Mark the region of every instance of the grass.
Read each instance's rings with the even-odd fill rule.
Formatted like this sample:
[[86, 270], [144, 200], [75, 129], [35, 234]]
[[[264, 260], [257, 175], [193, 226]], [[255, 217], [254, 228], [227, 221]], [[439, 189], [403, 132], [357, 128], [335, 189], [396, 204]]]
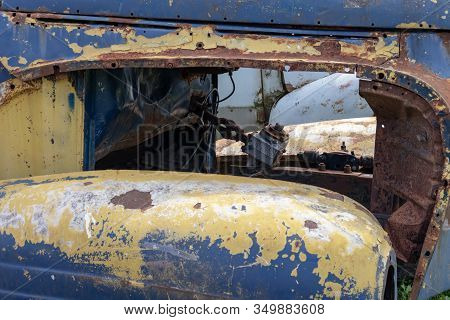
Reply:
[[450, 290], [448, 290], [435, 296], [430, 299], [432, 300], [450, 300]]
[[[413, 280], [413, 278], [402, 278], [398, 283], [398, 299], [401, 300], [408, 300], [411, 292]], [[434, 300], [450, 300], [450, 290], [441, 293], [429, 299]]]
[[401, 300], [408, 300], [412, 289], [413, 278], [402, 278], [398, 283], [398, 299]]

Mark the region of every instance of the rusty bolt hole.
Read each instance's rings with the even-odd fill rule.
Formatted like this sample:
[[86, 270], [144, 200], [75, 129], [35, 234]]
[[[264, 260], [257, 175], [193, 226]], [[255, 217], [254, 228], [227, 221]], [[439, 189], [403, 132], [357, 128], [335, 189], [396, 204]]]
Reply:
[[111, 67], [114, 68], [118, 67], [117, 66], [117, 64], [115, 63], [111, 63]]
[[10, 84], [10, 89], [13, 90], [15, 89], [15, 85], [14, 84]]
[[384, 79], [385, 76], [384, 73], [378, 73], [377, 78], [378, 76], [379, 81], [380, 80]]
[[204, 47], [204, 43], [203, 42], [199, 42], [196, 44], [196, 48], [199, 49], [203, 49]]
[[430, 251], [426, 251], [424, 255], [427, 257], [428, 257], [432, 254], [431, 253]]

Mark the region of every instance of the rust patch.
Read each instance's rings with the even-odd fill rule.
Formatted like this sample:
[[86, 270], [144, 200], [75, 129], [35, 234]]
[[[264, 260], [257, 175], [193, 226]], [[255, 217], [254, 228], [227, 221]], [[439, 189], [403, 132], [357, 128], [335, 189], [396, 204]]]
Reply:
[[110, 202], [115, 205], [122, 205], [126, 209], [139, 209], [142, 211], [144, 211], [154, 206], [152, 204], [151, 192], [144, 192], [136, 190], [131, 190], [121, 195], [113, 197]]
[[436, 201], [434, 190], [439, 188], [445, 161], [442, 151], [442, 136], [438, 128], [439, 119], [426, 100], [409, 90], [395, 85], [378, 82], [363, 82], [360, 87], [360, 93], [368, 102], [377, 117], [377, 125], [375, 145], [374, 166], [370, 212], [386, 215], [386, 228], [398, 258], [405, 262], [414, 263], [418, 261]]
[[316, 229], [318, 228], [318, 224], [315, 222], [310, 220], [306, 220], [304, 224], [305, 227], [311, 230], [312, 229]]
[[201, 209], [201, 203], [196, 203], [193, 208], [196, 209]]
[[326, 191], [319, 194], [321, 195], [328, 198], [336, 200], [344, 201], [344, 196], [340, 194], [332, 192], [328, 192]]

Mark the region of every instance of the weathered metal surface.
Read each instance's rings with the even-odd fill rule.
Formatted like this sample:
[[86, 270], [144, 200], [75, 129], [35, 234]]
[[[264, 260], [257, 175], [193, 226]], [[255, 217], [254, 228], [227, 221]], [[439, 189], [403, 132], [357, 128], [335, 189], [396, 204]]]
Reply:
[[[241, 126], [247, 132], [262, 129], [265, 123], [289, 125], [308, 123], [321, 121], [365, 117], [372, 116], [373, 112], [364, 99], [359, 96], [359, 81], [354, 74], [332, 74], [320, 72], [265, 70], [242, 68], [233, 73], [233, 79], [236, 84], [234, 94], [228, 99], [219, 105], [219, 116], [231, 119]], [[232, 90], [232, 84], [227, 74], [219, 75], [219, 92], [221, 97], [228, 95]]]
[[[0, 42], [7, 44], [14, 42], [16, 46], [4, 45], [0, 51], [0, 60], [7, 72], [2, 71], [2, 80], [12, 75], [27, 79], [39, 78], [47, 74], [90, 68], [114, 68], [127, 66], [144, 67], [188, 67], [192, 66], [215, 67], [250, 67], [285, 70], [312, 70], [344, 72], [356, 72], [360, 77], [405, 88], [424, 99], [427, 105], [419, 111], [428, 119], [435, 118], [432, 122], [433, 135], [440, 135], [441, 144], [435, 144], [435, 149], [442, 157], [442, 165], [437, 167], [426, 179], [437, 177], [430, 207], [432, 211], [423, 224], [423, 228], [428, 228], [423, 244], [414, 283], [412, 297], [417, 297], [440, 234], [444, 214], [448, 207], [448, 181], [450, 174], [450, 124], [449, 107], [450, 99], [448, 71], [450, 65], [448, 32], [439, 32], [438, 36], [431, 36], [434, 26], [448, 31], [447, 12], [448, 2], [422, 1], [392, 2], [390, 6], [381, 6], [382, 11], [368, 10], [382, 20], [389, 17], [389, 21], [399, 20], [395, 26], [389, 25], [390, 32], [383, 34], [383, 24], [370, 25], [373, 32], [346, 30], [315, 30], [279, 28], [275, 24], [271, 27], [255, 26], [257, 19], [247, 19], [247, 26], [233, 25], [179, 25], [175, 22], [161, 20], [157, 21], [102, 17], [59, 15], [52, 14], [2, 13], [0, 20], [1, 31]], [[286, 21], [286, 12], [280, 7], [276, 8], [274, 22]], [[336, 23], [336, 10], [324, 10], [332, 15], [334, 28], [345, 26], [345, 20]], [[412, 129], [404, 138], [406, 144], [415, 142], [416, 137]], [[353, 8], [354, 17], [368, 18], [357, 8]], [[398, 32], [402, 28], [422, 29], [415, 32]], [[245, 12], [254, 16], [254, 12], [245, 6]], [[389, 108], [393, 112], [398, 105], [390, 104]], [[67, 23], [55, 22], [63, 17]], [[370, 6], [379, 2], [366, 2]], [[113, 26], [120, 23], [128, 27]], [[400, 169], [406, 170], [410, 162]], [[414, 17], [424, 17], [422, 22]], [[316, 9], [322, 4], [314, 3]], [[204, 16], [203, 21], [212, 20]], [[261, 10], [268, 10], [261, 5]], [[98, 26], [91, 21], [98, 21]]]
[[[442, 141], [438, 131], [433, 130], [434, 115], [429, 113], [427, 118], [423, 111], [427, 106], [426, 101], [401, 88], [390, 85], [374, 84], [366, 82], [361, 84], [361, 93], [368, 101], [374, 110], [378, 120], [375, 158], [374, 181], [371, 212], [390, 214], [387, 227], [399, 257], [405, 261], [415, 261], [419, 254], [425, 231], [424, 225], [431, 213], [434, 201], [433, 194], [438, 188], [440, 176], [439, 168], [443, 165], [443, 154], [435, 149], [435, 145], [441, 145]], [[415, 139], [408, 139], [409, 136], [415, 136]], [[395, 109], [388, 106], [395, 105]]]
[[[387, 227], [399, 257], [405, 261], [413, 261], [419, 257], [419, 263], [411, 297], [417, 297], [431, 255], [439, 235], [445, 211], [448, 204], [448, 186], [446, 170], [442, 178], [442, 169], [448, 162], [448, 154], [440, 150], [441, 146], [449, 136], [444, 135], [444, 142], [439, 132], [435, 130], [440, 117], [447, 115], [440, 110], [436, 113], [428, 112], [429, 106], [427, 99], [435, 103], [439, 101], [435, 91], [423, 97], [423, 91], [427, 92], [427, 87], [418, 82], [422, 97], [398, 86], [382, 83], [366, 83], [361, 84], [361, 92], [374, 110], [378, 120], [376, 145], [374, 177], [371, 206], [372, 212], [383, 212], [389, 215]], [[392, 74], [388, 77], [396, 82], [397, 76]]]
[[3, 297], [17, 297], [112, 298], [198, 298], [209, 297], [232, 298], [381, 298], [389, 266], [396, 267], [387, 235], [369, 211], [348, 198], [323, 189], [279, 181], [180, 173], [121, 171], [102, 171], [19, 180], [1, 181], [0, 186], [0, 287]]
[[430, 260], [430, 264], [424, 277], [424, 283], [418, 297], [420, 299], [427, 299], [447, 290], [450, 290], [450, 235], [449, 220], [447, 218], [443, 226], [442, 231], [437, 244], [435, 253]]
[[[339, 120], [327, 121], [298, 125], [285, 126], [284, 131], [289, 134], [288, 146], [287, 144], [285, 155], [296, 155], [301, 151], [309, 150], [321, 152], [331, 152], [340, 150], [340, 146], [344, 141], [350, 151], [354, 151], [357, 156], [373, 156], [375, 145], [376, 117], [369, 117], [367, 118], [360, 118]], [[222, 139], [217, 141], [216, 148], [216, 153], [218, 157], [225, 156], [240, 155], [244, 154], [241, 149], [242, 143], [231, 140]]]
[[[83, 24], [44, 23], [34, 18], [4, 13], [0, 17], [0, 26], [4, 31], [0, 36], [0, 42], [8, 42], [17, 41], [17, 46], [4, 47], [0, 53], [0, 61], [9, 72], [24, 79], [28, 79], [54, 73], [54, 67], [60, 72], [99, 67], [113, 68], [131, 66], [155, 66], [164, 67], [193, 66], [212, 67], [222, 65], [231, 67], [236, 66], [252, 66], [255, 60], [266, 61], [268, 56], [281, 60], [294, 62], [309, 58], [322, 63], [329, 63], [328, 57], [332, 55], [357, 63], [369, 63], [380, 64], [399, 55], [398, 37], [392, 34], [373, 33], [354, 38], [350, 31], [347, 37], [333, 38], [321, 36], [315, 38], [305, 36], [283, 37], [273, 38], [269, 36], [250, 34], [222, 34], [210, 26], [197, 26], [181, 25], [168, 28], [156, 27], [150, 28], [138, 27], [130, 28], [95, 25], [87, 26]], [[230, 59], [238, 53], [244, 54], [239, 64], [232, 64]], [[38, 44], [41, 50], [29, 50]], [[171, 56], [177, 58], [173, 61], [169, 61]]]
[[[322, 170], [314, 168], [301, 168], [297, 155], [285, 155], [281, 157], [279, 166], [269, 171], [265, 172], [264, 177], [266, 178], [299, 183], [325, 188], [346, 196], [358, 202], [367, 208], [370, 208], [372, 178], [372, 174], [367, 174], [358, 172], [346, 173], [342, 171]], [[222, 174], [241, 176], [255, 176], [252, 171], [247, 170], [247, 155], [231, 155], [229, 156], [221, 156], [217, 158], [217, 169]], [[375, 215], [380, 222], [384, 223], [385, 217], [380, 215]]]
[[230, 1], [219, 0], [201, 1], [183, 1], [173, 0], [161, 1], [129, 0], [125, 2], [118, 0], [79, 0], [75, 3], [67, 0], [36, 0], [31, 2], [27, 0], [9, 0], [4, 2], [0, 8], [4, 10], [15, 10], [29, 12], [49, 12], [61, 14], [84, 15], [103, 15], [114, 17], [152, 19], [162, 19], [176, 21], [204, 21], [274, 25], [321, 26], [336, 26], [360, 28], [372, 28], [449, 29], [446, 10], [450, 7], [448, 1], [440, 0], [411, 0], [407, 1], [389, 0], [345, 0], [341, 1], [325, 0], [319, 2], [312, 0], [281, 0], [277, 1], [267, 0], [256, 1], [252, 0]]
[[278, 123], [282, 125], [290, 125], [331, 120], [368, 117], [373, 116], [373, 112], [365, 100], [359, 96], [359, 81], [354, 74], [333, 74], [308, 84], [284, 96], [276, 102], [272, 109], [269, 122], [272, 124]]
[[78, 171], [82, 169], [83, 157], [83, 132], [84, 104], [78, 97], [67, 75], [58, 75], [57, 77], [36, 80], [30, 83], [25, 83], [18, 80], [10, 80], [0, 84], [0, 143], [2, 154], [0, 158], [0, 179], [24, 177], [56, 173]]

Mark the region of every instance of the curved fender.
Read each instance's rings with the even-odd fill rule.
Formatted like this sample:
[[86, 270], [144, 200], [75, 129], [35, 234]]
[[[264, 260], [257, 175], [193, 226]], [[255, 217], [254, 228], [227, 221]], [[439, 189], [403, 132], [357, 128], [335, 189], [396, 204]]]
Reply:
[[0, 295], [7, 298], [80, 298], [87, 299], [110, 298], [223, 298], [268, 299], [353, 298], [365, 299], [382, 298], [389, 267], [395, 262], [388, 236], [370, 212], [354, 201], [339, 194], [315, 187], [272, 180], [186, 173], [124, 171], [96, 171], [0, 182]]

